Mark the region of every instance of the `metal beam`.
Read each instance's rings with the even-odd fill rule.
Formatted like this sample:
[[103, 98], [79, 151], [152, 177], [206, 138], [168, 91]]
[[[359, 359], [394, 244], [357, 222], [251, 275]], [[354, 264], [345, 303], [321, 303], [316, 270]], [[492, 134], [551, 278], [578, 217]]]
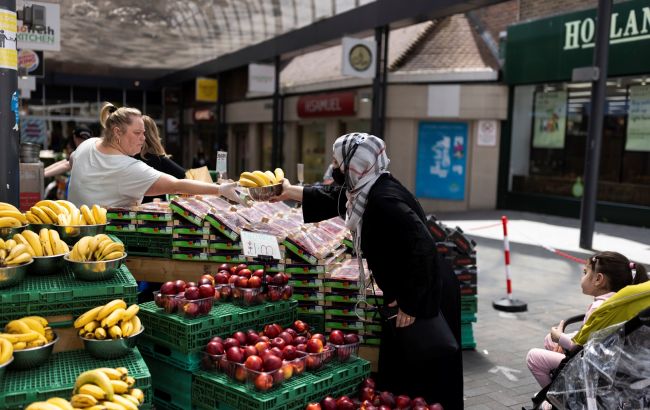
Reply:
[[200, 76], [218, 73], [247, 65], [252, 62], [270, 60], [276, 57], [294, 53], [302, 53], [329, 46], [339, 41], [342, 36], [351, 34], [362, 35], [371, 35], [375, 28], [387, 25], [391, 28], [396, 28], [427, 20], [466, 12], [474, 9], [499, 3], [506, 0], [474, 0], [461, 2], [456, 0], [376, 0], [376, 1], [329, 18], [315, 22], [305, 27], [291, 31], [254, 45], [249, 46], [195, 66], [175, 72], [160, 79], [161, 85], [184, 82]]

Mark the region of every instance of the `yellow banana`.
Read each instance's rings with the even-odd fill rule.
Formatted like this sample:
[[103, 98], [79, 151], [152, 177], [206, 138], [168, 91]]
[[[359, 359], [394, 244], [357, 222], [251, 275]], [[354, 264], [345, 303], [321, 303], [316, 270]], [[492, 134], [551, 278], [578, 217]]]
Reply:
[[58, 406], [54, 404], [46, 402], [35, 402], [31, 404], [24, 410], [60, 410], [62, 409]]
[[118, 367], [114, 369], [119, 372], [121, 375], [121, 379], [125, 381], [128, 375], [128, 369], [125, 367]]
[[141, 405], [144, 401], [145, 397], [143, 391], [139, 389], [132, 389], [129, 393], [131, 396], [136, 398]]
[[79, 394], [86, 394], [91, 396], [98, 400], [103, 400], [107, 397], [103, 389], [98, 386], [94, 384], [83, 384], [79, 389]]
[[97, 224], [106, 224], [106, 213], [107, 213], [106, 209], [99, 206], [95, 204], [94, 206], [93, 204], [92, 210], [93, 216]]
[[93, 321], [88, 323], [82, 328], [87, 332], [94, 332], [100, 325], [101, 324], [97, 321]]
[[74, 246], [78, 246], [78, 254], [82, 257], [84, 261], [88, 260], [89, 252], [89, 248], [91, 241], [94, 238], [90, 236], [85, 236], [80, 239]]
[[256, 183], [256, 185], [260, 187], [265, 185], [266, 179], [266, 175], [265, 178], [263, 178], [253, 173], [249, 172], [244, 172], [240, 174], [240, 181], [242, 177], [243, 178], [247, 179]]
[[275, 176], [273, 172], [269, 171], [264, 171], [264, 173], [270, 181], [271, 184], [275, 184], [279, 181], [277, 181]]
[[56, 243], [54, 249], [56, 255], [60, 255], [68, 253], [69, 251], [68, 245], [66, 243], [59, 239]]
[[26, 348], [27, 344], [26, 342], [15, 342], [17, 343], [13, 343], [13, 347], [14, 351], [18, 351], [23, 350]]
[[44, 338], [42, 339], [37, 339], [26, 343], [26, 348], [31, 348], [44, 346], [47, 342]]
[[26, 318], [19, 319], [19, 321], [25, 323], [31, 330], [35, 331], [43, 336], [45, 336], [45, 329], [41, 322], [32, 318], [28, 317], [24, 317]]
[[0, 202], [0, 210], [8, 210], [19, 211], [16, 207], [11, 204], [3, 202]]
[[48, 342], [48, 343], [52, 341], [53, 340], [55, 335], [51, 327], [45, 327], [45, 337]]
[[103, 256], [102, 256], [100, 260], [110, 261], [113, 260], [118, 259], [124, 256], [124, 253], [121, 251], [116, 251]]
[[108, 410], [127, 410], [126, 407], [112, 401], [103, 401], [101, 404]]
[[13, 247], [6, 258], [6, 263], [8, 263], [9, 264], [11, 260], [25, 254], [31, 259], [31, 255], [30, 255], [28, 250], [28, 246], [27, 246], [23, 244], [18, 244], [14, 247]]
[[109, 328], [117, 324], [122, 318], [126, 311], [124, 308], [118, 308], [113, 311], [108, 316], [101, 320], [101, 323], [102, 327], [106, 327]]
[[122, 332], [120, 326], [116, 325], [114, 325], [109, 328], [108, 333], [110, 335], [111, 339], [120, 339], [123, 337]]
[[98, 386], [105, 392], [107, 400], [112, 400], [114, 395], [113, 387], [109, 378], [104, 372], [99, 369], [93, 369], [85, 372], [78, 376], [74, 385], [73, 394], [77, 394], [79, 388], [85, 384], [94, 384]]
[[9, 322], [8, 322], [6, 326], [5, 325], [5, 330], [7, 333], [18, 334], [30, 333], [32, 330], [27, 323], [24, 322], [20, 320], [13, 320]]
[[16, 234], [15, 234], [13, 238], [18, 244], [22, 244], [26, 246], [27, 251], [32, 257], [35, 256], [35, 252], [32, 248], [30, 244], [27, 240], [22, 234], [18, 233]]
[[136, 314], [131, 320], [131, 322], [133, 326], [132, 335], [137, 334], [140, 332], [142, 325], [141, 327], [141, 322], [138, 316]]
[[101, 258], [106, 260], [106, 256], [112, 253], [117, 252], [124, 252], [124, 245], [120, 243], [114, 242], [113, 242], [109, 244], [102, 250]]
[[40, 209], [45, 213], [52, 222], [52, 223], [56, 223], [56, 222], [58, 219], [58, 215], [55, 211], [50, 208], [46, 207], [42, 207], [38, 208]]
[[85, 333], [82, 335], [85, 339], [94, 340], [95, 338], [94, 332], [85, 332], [84, 328], [80, 329], [80, 333], [82, 331]]
[[98, 327], [94, 332], [95, 339], [100, 340], [105, 340], [107, 335], [105, 329], [101, 327]]
[[72, 226], [76, 226], [83, 225], [81, 222], [81, 218], [82, 216], [79, 210], [75, 208], [72, 212], [71, 214], [70, 221], [70, 225]]
[[120, 308], [125, 310], [127, 307], [126, 303], [120, 299], [116, 299], [103, 306], [102, 310], [99, 311], [97, 315], [96, 320], [100, 320], [100, 321], [108, 316], [115, 310]]
[[104, 367], [106, 368], [101, 368], [95, 369], [102, 372], [107, 375], [107, 377], [111, 380], [123, 380], [124, 376], [122, 372], [118, 370], [119, 369]]
[[132, 334], [133, 330], [133, 324], [129, 321], [122, 321], [120, 325], [121, 330], [122, 334], [122, 337], [126, 338], [130, 336]]
[[43, 222], [35, 215], [30, 211], [26, 211], [25, 215], [27, 219], [30, 224], [42, 224]]
[[9, 217], [14, 218], [18, 220], [24, 225], [28, 223], [26, 216], [19, 211], [9, 210], [0, 210], [0, 217]]
[[73, 395], [71, 399], [71, 403], [74, 408], [86, 408], [97, 404], [98, 400], [91, 395], [78, 393], [78, 394]]
[[59, 241], [60, 243], [60, 237], [57, 231], [52, 229], [53, 230], [48, 230], [49, 239], [51, 247], [52, 247], [53, 255], [55, 255], [60, 254], [57, 252]]
[[97, 224], [93, 215], [93, 214], [90, 209], [87, 205], [81, 205], [79, 209], [83, 217], [83, 219], [86, 225], [95, 225]]
[[20, 227], [24, 225], [18, 219], [11, 217], [0, 217], [0, 227]]
[[98, 306], [86, 312], [76, 319], [74, 323], [74, 327], [78, 329], [83, 327], [87, 324], [91, 322], [96, 320], [99, 313], [105, 306]]
[[259, 178], [264, 180], [264, 186], [272, 184], [271, 180], [269, 178], [264, 172], [257, 170], [253, 172], [254, 175], [259, 177]]
[[87, 333], [85, 329], [83, 327], [79, 329], [78, 330], [78, 335], [82, 337], [85, 337], [86, 333]]
[[93, 236], [88, 240], [88, 247], [87, 260], [92, 260], [93, 256], [93, 254], [95, 251], [97, 247], [99, 242], [97, 238]]
[[39, 338], [39, 334], [30, 330], [28, 333], [15, 334], [5, 333], [0, 333], [0, 337], [7, 340], [13, 344], [30, 342]]
[[17, 245], [16, 241], [12, 239], [9, 239], [5, 241], [5, 249], [10, 250], [11, 250]]
[[128, 394], [123, 394], [120, 396], [132, 402], [136, 407], [140, 405], [140, 403], [138, 399]]
[[115, 403], [119, 405], [128, 410], [138, 410], [138, 405], [135, 404], [131, 401], [125, 398], [120, 395], [116, 394], [113, 399], [113, 403]]
[[120, 380], [111, 380], [111, 383], [113, 387], [115, 393], [119, 394], [123, 394], [128, 392], [129, 388], [128, 384], [124, 381]]
[[78, 248], [77, 246], [73, 246], [73, 247], [69, 254], [68, 258], [73, 261], [82, 261], [82, 259], [78, 252]]
[[52, 245], [50, 241], [50, 237], [48, 229], [44, 228], [40, 230], [39, 234], [39, 238], [41, 245], [43, 249], [43, 255], [46, 256], [52, 256], [54, 251]]
[[124, 321], [130, 321], [139, 311], [139, 306], [136, 304], [131, 304], [133, 305], [129, 306], [124, 315], [122, 319]]
[[41, 244], [39, 235], [34, 232], [29, 230], [22, 231], [22, 235], [29, 243], [34, 252], [34, 256], [38, 257], [43, 256], [43, 249]]
[[38, 321], [43, 327], [47, 327], [49, 325], [48, 321], [44, 317], [38, 316], [29, 316], [22, 319], [32, 319]]
[[72, 211], [77, 208], [76, 207], [74, 204], [68, 201], [64, 200], [58, 200], [55, 202], [61, 206], [61, 207], [65, 209], [68, 214], [72, 214]]
[[125, 381], [129, 387], [130, 388], [131, 388], [135, 385], [136, 381], [132, 376], [126, 376]]
[[74, 410], [73, 406], [66, 400], [61, 398], [55, 397], [47, 400], [47, 403], [53, 404], [58, 407], [62, 410]]
[[36, 206], [43, 209], [45, 208], [49, 209], [56, 215], [66, 212], [66, 210], [56, 202], [52, 200], [42, 200], [38, 202], [34, 205]]
[[241, 186], [250, 188], [252, 187], [253, 188], [258, 186], [257, 183], [247, 178], [241, 177], [240, 177], [239, 181], [238, 181]]
[[56, 222], [61, 226], [67, 226], [71, 225], [71, 215], [69, 214], [59, 214]]
[[48, 215], [44, 210], [39, 207], [34, 206], [30, 208], [31, 213], [35, 215], [37, 217], [45, 224], [51, 224], [55, 222], [56, 221], [52, 221]]
[[32, 256], [27, 252], [26, 252], [19, 255], [12, 259], [6, 259], [5, 262], [8, 265], [19, 265], [25, 263], [26, 263], [32, 260]]
[[7, 362], [13, 355], [13, 345], [9, 340], [2, 338], [0, 338], [0, 365], [1, 365]]
[[82, 410], [108, 410], [108, 408], [102, 404], [99, 404], [94, 406], [88, 407]]

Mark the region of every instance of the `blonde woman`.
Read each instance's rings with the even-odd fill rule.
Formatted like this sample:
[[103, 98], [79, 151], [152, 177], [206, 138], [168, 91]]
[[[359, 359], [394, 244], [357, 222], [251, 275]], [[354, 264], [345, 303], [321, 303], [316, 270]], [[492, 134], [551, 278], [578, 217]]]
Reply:
[[91, 138], [83, 142], [72, 155], [70, 159], [72, 166], [68, 199], [78, 206], [82, 204], [96, 204], [108, 207], [126, 207], [140, 204], [145, 196], [180, 193], [185, 194], [204, 194], [221, 195], [238, 203], [240, 199], [235, 190], [236, 183], [231, 183], [218, 185], [183, 179], [156, 170], [133, 156], [140, 153], [145, 143], [145, 125], [140, 110], [125, 107], [117, 108], [112, 103], [105, 103], [100, 113], [100, 122], [104, 130], [102, 138]]

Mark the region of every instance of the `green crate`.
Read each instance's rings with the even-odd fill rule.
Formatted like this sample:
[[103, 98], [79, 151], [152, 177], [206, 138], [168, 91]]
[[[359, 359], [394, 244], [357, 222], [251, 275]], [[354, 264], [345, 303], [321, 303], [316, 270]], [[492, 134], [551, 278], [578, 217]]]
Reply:
[[317, 314], [319, 313], [297, 313], [297, 320], [301, 320], [309, 325], [312, 333], [325, 333], [325, 317], [323, 313]]
[[295, 321], [297, 301], [281, 301], [249, 307], [241, 307], [228, 303], [220, 304], [213, 307], [209, 315], [192, 319], [187, 319], [175, 314], [167, 314], [153, 302], [148, 302], [140, 305], [139, 317], [145, 329], [144, 334], [150, 339], [163, 346], [169, 347], [184, 353], [189, 353], [201, 350], [212, 336], [230, 336], [233, 332], [250, 328], [257, 329], [268, 323], [278, 323], [284, 326], [288, 326]]
[[139, 225], [136, 230], [138, 234], [139, 233], [147, 235], [170, 236], [170, 238], [173, 233], [171, 226], [156, 227], [146, 226]]
[[144, 335], [138, 339], [138, 347], [142, 354], [185, 371], [194, 371], [200, 368], [201, 355], [202, 355], [201, 351], [186, 353], [177, 350], [157, 343], [156, 340], [151, 339], [145, 335]]
[[476, 346], [476, 342], [474, 339], [472, 323], [461, 323], [461, 345], [462, 349], [474, 349]]
[[72, 389], [78, 375], [85, 371], [102, 367], [126, 367], [130, 375], [136, 379], [136, 387], [142, 389], [145, 394], [145, 405], [151, 405], [152, 399], [151, 375], [140, 353], [137, 348], [124, 357], [112, 360], [99, 360], [92, 357], [83, 350], [71, 351], [53, 354], [49, 361], [36, 369], [16, 371], [8, 370], [0, 383], [0, 409], [17, 409], [22, 408], [32, 402], [45, 400], [56, 396], [66, 398], [71, 397]]
[[234, 241], [239, 241], [239, 233], [234, 231], [224, 224], [217, 219], [214, 215], [208, 214], [206, 217], [206, 221], [214, 228], [226, 237]]
[[476, 313], [469, 313], [461, 311], [461, 323], [467, 323], [476, 322], [477, 320], [477, 318]]
[[169, 208], [173, 211], [175, 216], [179, 216], [195, 225], [199, 226], [203, 226], [203, 220], [197, 216], [190, 213], [184, 209], [173, 203], [171, 203]]
[[135, 211], [124, 211], [122, 212], [110, 211], [106, 213], [106, 218], [108, 221], [115, 220], [136, 220], [137, 216], [137, 212]]
[[0, 324], [16, 318], [31, 315], [50, 316], [70, 314], [77, 316], [94, 307], [118, 298], [123, 299], [129, 304], [137, 302], [137, 284], [127, 267], [123, 265], [110, 280], [89, 282], [75, 280], [72, 274], [66, 271], [60, 274], [44, 276], [28, 276], [16, 286], [7, 289], [3, 289], [0, 293]]
[[176, 239], [172, 239], [172, 246], [176, 247], [193, 248], [201, 248], [199, 249], [207, 248], [209, 244], [209, 241], [205, 239], [200, 239], [193, 241]]
[[173, 234], [186, 235], [199, 235], [201, 236], [206, 235], [210, 235], [211, 233], [210, 227], [205, 226], [201, 227], [193, 226], [174, 226], [172, 230]]
[[181, 409], [190, 409], [192, 405], [191, 401], [192, 385], [192, 372], [184, 371], [150, 357], [143, 352], [143, 357], [148, 367], [151, 374], [153, 395], [158, 401], [162, 401]]
[[477, 311], [477, 296], [473, 295], [475, 296], [461, 296], [461, 312], [468, 313], [476, 313]]
[[172, 221], [172, 213], [142, 213], [138, 212], [136, 218], [138, 220], [158, 222], [165, 222]]
[[245, 255], [226, 255], [212, 254], [208, 254], [208, 260], [212, 262], [231, 263], [247, 263], [248, 261]]
[[240, 410], [303, 410], [308, 403], [320, 401], [325, 395], [339, 396], [356, 392], [360, 383], [370, 374], [370, 363], [358, 358], [345, 363], [330, 366], [316, 373], [307, 373], [291, 379], [275, 390], [264, 393], [254, 391], [241, 384], [234, 383], [225, 374], [200, 371], [195, 373], [192, 392], [192, 401], [195, 406], [204, 409], [228, 409], [232, 408]]

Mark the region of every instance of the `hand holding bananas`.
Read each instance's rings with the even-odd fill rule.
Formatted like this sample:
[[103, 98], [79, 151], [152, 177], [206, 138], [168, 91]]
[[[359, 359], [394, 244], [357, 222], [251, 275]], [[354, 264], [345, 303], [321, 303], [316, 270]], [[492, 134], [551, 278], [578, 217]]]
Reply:
[[79, 209], [71, 202], [63, 200], [42, 200], [35, 204], [30, 210], [24, 214], [28, 222], [34, 224], [53, 224], [61, 226], [68, 226], [91, 225], [106, 224], [106, 209], [94, 204], [91, 208], [86, 205], [82, 205]]
[[87, 339], [94, 339], [103, 340], [107, 338], [116, 339], [127, 337], [139, 333], [141, 328], [141, 322], [137, 315], [139, 308], [136, 303], [128, 307], [124, 301], [120, 299], [116, 299], [105, 305], [96, 307], [88, 311], [75, 320], [74, 326], [78, 331], [79, 335]]
[[14, 351], [43, 346], [54, 340], [54, 334], [52, 330], [49, 326], [47, 320], [39, 316], [30, 316], [8, 322], [4, 329], [5, 333], [0, 333], [0, 365], [6, 362], [12, 356]]
[[16, 208], [12, 205], [4, 202], [0, 202], [0, 228], [5, 227], [11, 227], [15, 228], [23, 226], [29, 223], [28, 221], [25, 215], [24, 215]]
[[32, 259], [31, 249], [29, 246], [22, 243], [18, 244], [16, 240], [12, 239], [5, 241], [0, 238], [0, 268], [15, 266], [30, 262]]
[[239, 184], [244, 187], [252, 188], [261, 187], [278, 184], [281, 183], [284, 178], [284, 171], [280, 168], [276, 168], [274, 172], [268, 171], [261, 171], [257, 170], [252, 172], [244, 172], [240, 174]]
[[103, 234], [99, 234], [94, 236], [86, 236], [81, 238], [74, 246], [68, 257], [71, 261], [83, 262], [90, 261], [105, 261], [118, 259], [124, 256], [124, 245], [114, 241], [107, 235]]

